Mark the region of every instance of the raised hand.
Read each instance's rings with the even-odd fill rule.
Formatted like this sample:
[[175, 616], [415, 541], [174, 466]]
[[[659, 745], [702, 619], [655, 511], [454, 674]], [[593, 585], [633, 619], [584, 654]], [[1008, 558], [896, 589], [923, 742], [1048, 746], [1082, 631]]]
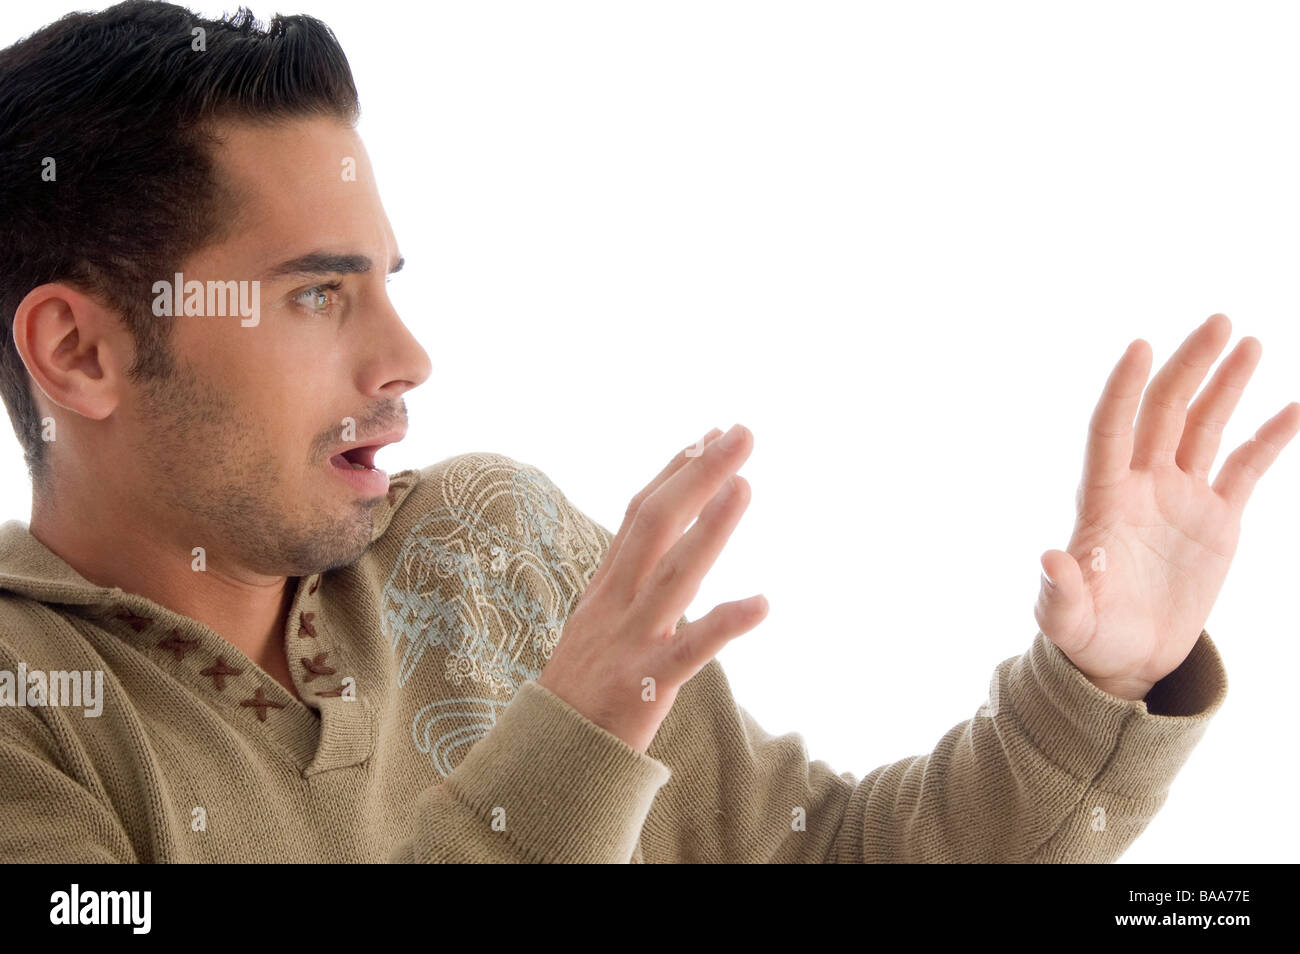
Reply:
[[1111, 374], [1092, 417], [1073, 534], [1066, 550], [1048, 550], [1041, 558], [1044, 576], [1034, 614], [1040, 629], [1099, 689], [1135, 701], [1184, 661], [1198, 639], [1224, 581], [1239, 538], [1242, 512], [1256, 483], [1300, 428], [1300, 403], [1291, 402], [1227, 457], [1212, 486], [1208, 481], [1223, 431], [1259, 359], [1262, 350], [1257, 338], [1244, 337], [1219, 367], [1206, 389], [1188, 405], [1232, 332], [1228, 317], [1217, 313], [1191, 333], [1142, 394], [1153, 361], [1150, 346], [1140, 338], [1130, 344]]
[[555, 650], [536, 682], [638, 751], [645, 752], [672, 705], [681, 686], [706, 665], [729, 640], [756, 627], [769, 609], [763, 596], [718, 605], [709, 614], [674, 629], [746, 509], [750, 498], [749, 484], [735, 473], [753, 449], [751, 432], [739, 424], [720, 439], [716, 428], [682, 451], [630, 502], [621, 528], [566, 624]]

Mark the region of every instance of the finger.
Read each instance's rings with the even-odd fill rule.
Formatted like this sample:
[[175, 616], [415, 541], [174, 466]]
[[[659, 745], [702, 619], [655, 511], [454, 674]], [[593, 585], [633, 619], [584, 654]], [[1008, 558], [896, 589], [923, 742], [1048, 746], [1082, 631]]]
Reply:
[[1254, 438], [1241, 445], [1227, 457], [1212, 488], [1238, 510], [1243, 509], [1257, 482], [1300, 428], [1300, 403], [1293, 402], [1259, 428]]
[[744, 600], [720, 604], [703, 617], [684, 625], [666, 639], [661, 664], [658, 668], [664, 678], [678, 685], [684, 684], [704, 667], [731, 639], [753, 629], [766, 617], [769, 607], [765, 597], [760, 594]]
[[1151, 347], [1140, 338], [1130, 344], [1110, 374], [1091, 419], [1084, 463], [1083, 484], [1085, 488], [1111, 486], [1126, 477], [1129, 471], [1133, 445], [1133, 422], [1151, 366]]
[[695, 597], [703, 579], [720, 554], [747, 508], [751, 498], [751, 488], [742, 476], [736, 475], [729, 479], [704, 508], [693, 525], [668, 551], [659, 562], [647, 584], [642, 586], [637, 594], [638, 616], [657, 632], [676, 619]]
[[691, 460], [700, 455], [705, 447], [722, 433], [719, 429], [713, 428], [698, 441], [675, 454], [671, 460], [651, 482], [633, 497], [626, 510], [622, 525], [612, 541], [595, 574], [587, 585], [587, 591], [593, 591], [604, 577], [622, 545], [642, 503], [668, 479]]
[[1209, 369], [1224, 347], [1231, 333], [1231, 324], [1226, 316], [1216, 313], [1190, 334], [1152, 380], [1139, 410], [1134, 440], [1134, 452], [1130, 467], [1134, 469], [1172, 465], [1182, 436], [1187, 408]]
[[1188, 410], [1186, 425], [1176, 456], [1176, 462], [1182, 470], [1199, 480], [1205, 480], [1219, 450], [1222, 433], [1258, 363], [1263, 350], [1258, 339], [1247, 337], [1242, 339], [1217, 370], [1206, 389], [1199, 395]]
[[1068, 654], [1077, 652], [1083, 648], [1078, 636], [1086, 609], [1082, 572], [1076, 559], [1064, 550], [1049, 550], [1039, 558], [1043, 571], [1040, 577], [1040, 593], [1034, 609], [1035, 619], [1041, 631], [1055, 644]]
[[679, 468], [641, 503], [615, 562], [610, 567], [606, 585], [612, 587], [630, 603], [645, 579], [729, 477], [736, 472], [752, 452], [752, 435], [743, 425], [737, 424], [726, 434], [710, 442], [699, 457]]

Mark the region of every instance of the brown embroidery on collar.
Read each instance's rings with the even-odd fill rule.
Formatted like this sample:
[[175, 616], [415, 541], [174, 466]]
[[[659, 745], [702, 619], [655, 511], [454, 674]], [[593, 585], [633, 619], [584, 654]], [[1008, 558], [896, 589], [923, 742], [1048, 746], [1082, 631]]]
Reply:
[[178, 661], [182, 660], [186, 653], [198, 645], [198, 640], [184, 638], [177, 629], [173, 628], [168, 636], [157, 644], [159, 648], [170, 649]]
[[242, 674], [243, 670], [230, 667], [225, 663], [224, 658], [219, 656], [216, 664], [201, 671], [201, 675], [211, 676], [214, 680], [215, 685], [218, 690], [224, 690], [225, 686], [225, 677], [228, 675], [238, 675]]
[[300, 629], [299, 636], [305, 636], [316, 637], [317, 633], [312, 621], [316, 614], [313, 612], [302, 612], [300, 615]]
[[138, 633], [144, 630], [152, 621], [151, 617], [136, 616], [129, 608], [123, 606], [119, 606], [120, 611], [114, 618], [125, 621], [134, 631]]
[[312, 660], [305, 657], [300, 658], [301, 664], [307, 669], [310, 674], [304, 677], [304, 682], [310, 682], [318, 675], [330, 675], [334, 674], [338, 671], [324, 664], [324, 660], [329, 654], [329, 652], [324, 652], [317, 654]]
[[409, 486], [408, 482], [400, 481], [392, 481], [390, 484], [387, 494], [387, 502], [391, 507], [393, 504], [398, 490]]
[[318, 588], [320, 584], [320, 577], [321, 576], [317, 575], [308, 590], [308, 595], [314, 594]]
[[262, 687], [259, 686], [253, 698], [242, 700], [239, 705], [246, 707], [256, 707], [259, 721], [266, 722], [266, 707], [285, 708], [284, 704], [276, 701], [266, 699]]
[[346, 687], [346, 683], [341, 683], [336, 689], [330, 690], [321, 690], [314, 693], [318, 696], [323, 697], [341, 697]]

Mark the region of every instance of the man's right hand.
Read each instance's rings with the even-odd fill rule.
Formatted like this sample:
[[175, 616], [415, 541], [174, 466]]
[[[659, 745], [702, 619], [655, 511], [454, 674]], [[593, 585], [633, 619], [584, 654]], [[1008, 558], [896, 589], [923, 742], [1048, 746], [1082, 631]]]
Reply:
[[[704, 617], [674, 629], [749, 504], [749, 483], [735, 473], [752, 452], [752, 434], [739, 423], [720, 438], [715, 427], [701, 441], [678, 452], [664, 470], [629, 503], [622, 526], [566, 624], [552, 656], [535, 682], [643, 754], [669, 711], [680, 687], [704, 667], [729, 640], [756, 627], [767, 614], [768, 604], [762, 595], [718, 605]], [[653, 679], [653, 696], [644, 681]]]

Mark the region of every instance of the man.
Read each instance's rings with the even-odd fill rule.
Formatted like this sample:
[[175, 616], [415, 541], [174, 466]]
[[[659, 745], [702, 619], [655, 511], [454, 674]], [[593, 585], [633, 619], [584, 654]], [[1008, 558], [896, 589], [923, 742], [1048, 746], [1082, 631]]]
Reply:
[[770, 737], [736, 704], [715, 653], [766, 615], [763, 597], [720, 606], [693, 623], [681, 616], [749, 503], [740, 469], [754, 445], [743, 426], [687, 445], [632, 502], [616, 537], [583, 514], [538, 469], [495, 453], [464, 454], [390, 478], [374, 466], [374, 451], [406, 433], [403, 394], [429, 377], [429, 359], [390, 305], [384, 283], [403, 262], [355, 126], [357, 97], [346, 59], [327, 27], [308, 17], [279, 17], [265, 33], [244, 17], [211, 22], [169, 4], [128, 2], [96, 14], [72, 14], [0, 54], [2, 391], [34, 480], [31, 523], [0, 527], [0, 852], [5, 861], [1088, 861], [1117, 859], [1148, 822], [1227, 691], [1222, 664], [1203, 624], [1226, 575], [1249, 490], [1300, 426], [1300, 405], [1290, 405], [1229, 457], [1213, 486], [1206, 481], [1222, 427], [1259, 358], [1258, 341], [1243, 338], [1190, 409], [1187, 405], [1231, 333], [1221, 314], [1194, 331], [1141, 398], [1151, 359], [1145, 342], [1131, 344], [1107, 383], [1093, 420], [1075, 533], [1065, 551], [1049, 551], [1031, 647], [996, 667], [988, 702], [926, 755], [880, 767], [859, 781], [809, 760], [798, 736]]

